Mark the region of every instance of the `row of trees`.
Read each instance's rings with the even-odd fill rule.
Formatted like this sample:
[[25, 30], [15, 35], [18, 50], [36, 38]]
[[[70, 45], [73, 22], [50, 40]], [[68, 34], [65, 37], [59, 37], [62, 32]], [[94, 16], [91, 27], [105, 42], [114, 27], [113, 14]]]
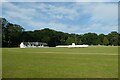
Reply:
[[24, 29], [19, 25], [10, 23], [4, 18], [0, 18], [0, 22], [2, 25], [1, 24], [2, 28], [2, 46], [5, 47], [17, 47], [20, 43], [22, 41], [21, 37], [23, 32], [24, 32]]
[[120, 34], [116, 33], [118, 32], [112, 32], [107, 35], [103, 34], [99, 34], [99, 35], [95, 33], [87, 33], [82, 35], [74, 34], [70, 34], [66, 33], [53, 30], [47, 28], [40, 30], [29, 31], [25, 31], [20, 25], [9, 23], [5, 18], [1, 18], [0, 21], [1, 24], [2, 22], [2, 46], [5, 47], [18, 47], [21, 42], [44, 42], [48, 44], [48, 46], [49, 46], [53, 47], [57, 45], [61, 45], [70, 44], [74, 42], [74, 43], [79, 44], [97, 45], [113, 45], [115, 46], [120, 45], [120, 40], [119, 42], [120, 36]]

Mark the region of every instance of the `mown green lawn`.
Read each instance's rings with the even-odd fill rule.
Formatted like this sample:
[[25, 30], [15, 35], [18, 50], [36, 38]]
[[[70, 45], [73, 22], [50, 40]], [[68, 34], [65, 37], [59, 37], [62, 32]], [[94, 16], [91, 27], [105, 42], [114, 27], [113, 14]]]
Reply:
[[2, 74], [3, 78], [117, 78], [118, 76], [118, 47], [112, 47], [108, 46], [110, 47], [97, 47], [79, 48], [28, 48], [24, 49], [16, 48], [3, 48], [2, 56], [3, 60], [3, 64], [2, 66], [3, 70]]

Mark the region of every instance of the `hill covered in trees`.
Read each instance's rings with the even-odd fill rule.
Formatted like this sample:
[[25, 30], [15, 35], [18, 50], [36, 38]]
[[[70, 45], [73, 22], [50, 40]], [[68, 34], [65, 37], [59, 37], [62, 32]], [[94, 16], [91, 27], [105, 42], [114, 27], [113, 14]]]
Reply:
[[15, 24], [13, 24], [9, 22], [4, 18], [0, 18], [0, 22], [2, 27], [2, 46], [5, 47], [18, 47], [21, 42], [44, 42], [48, 44], [48, 46], [53, 47], [57, 45], [61, 45], [70, 44], [74, 42], [74, 43], [79, 44], [97, 45], [113, 45], [115, 46], [120, 45], [120, 40], [119, 42], [120, 36], [120, 34], [115, 31], [112, 32], [106, 35], [104, 34], [99, 34], [99, 35], [95, 33], [87, 33], [80, 35], [76, 34], [72, 34], [66, 33], [59, 31], [57, 31], [47, 28], [39, 30], [29, 31], [25, 31], [23, 27], [19, 25]]

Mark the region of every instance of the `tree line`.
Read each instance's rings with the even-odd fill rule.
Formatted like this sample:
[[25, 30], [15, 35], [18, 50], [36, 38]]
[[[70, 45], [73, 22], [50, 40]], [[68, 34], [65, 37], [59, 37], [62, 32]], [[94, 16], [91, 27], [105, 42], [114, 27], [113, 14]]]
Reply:
[[0, 22], [2, 25], [1, 24], [2, 30], [2, 47], [18, 47], [21, 42], [44, 42], [48, 44], [48, 46], [53, 47], [57, 45], [68, 45], [74, 42], [75, 44], [79, 44], [96, 45], [107, 45], [105, 46], [111, 45], [112, 47], [112, 45], [116, 46], [120, 45], [120, 34], [115, 31], [112, 32], [106, 35], [104, 34], [99, 34], [99, 35], [95, 33], [87, 33], [79, 35], [77, 34], [72, 34], [66, 33], [59, 31], [57, 31], [47, 28], [39, 30], [29, 31], [25, 31], [25, 30], [22, 26], [15, 24], [13, 24], [9, 22], [4, 18], [0, 18]]

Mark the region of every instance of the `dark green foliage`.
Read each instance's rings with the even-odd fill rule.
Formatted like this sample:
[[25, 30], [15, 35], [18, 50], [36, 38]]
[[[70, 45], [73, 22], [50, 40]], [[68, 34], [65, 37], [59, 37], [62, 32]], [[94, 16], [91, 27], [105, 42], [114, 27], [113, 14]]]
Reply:
[[87, 33], [82, 36], [82, 40], [83, 44], [93, 45], [97, 45], [98, 44], [97, 40], [98, 42], [98, 35], [95, 33]]
[[103, 40], [105, 36], [104, 34], [99, 34], [99, 36], [98, 36], [100, 41], [99, 42], [100, 46], [101, 45], [103, 44]]
[[6, 19], [2, 18], [3, 19], [0, 19], [2, 21], [0, 21], [2, 24], [2, 46], [5, 47], [15, 47], [19, 46], [19, 45], [22, 40], [21, 35], [22, 37], [22, 33], [24, 30], [20, 25], [9, 23]]
[[119, 42], [120, 37], [118, 33], [116, 32], [112, 32], [107, 35], [101, 34], [97, 35], [96, 33], [87, 33], [82, 35], [74, 34], [70, 34], [58, 31], [52, 30], [48, 28], [43, 29], [39, 30], [29, 31], [24, 31], [24, 29], [19, 25], [10, 23], [4, 18], [0, 18], [0, 23], [2, 26], [0, 26], [1, 27], [2, 27], [2, 46], [5, 47], [15, 47], [20, 46], [18, 45], [22, 42], [44, 42], [48, 44], [48, 46], [53, 47], [57, 45], [64, 45], [68, 44], [69, 45], [73, 43], [77, 44], [81, 44], [96, 45], [116, 45], [114, 46], [120, 45], [120, 40]]
[[112, 32], [108, 34], [108, 38], [110, 42], [110, 45], [118, 45], [119, 39], [118, 41], [119, 35], [117, 32]]
[[108, 39], [105, 37], [104, 36], [103, 43], [104, 45], [108, 45], [109, 43]]

